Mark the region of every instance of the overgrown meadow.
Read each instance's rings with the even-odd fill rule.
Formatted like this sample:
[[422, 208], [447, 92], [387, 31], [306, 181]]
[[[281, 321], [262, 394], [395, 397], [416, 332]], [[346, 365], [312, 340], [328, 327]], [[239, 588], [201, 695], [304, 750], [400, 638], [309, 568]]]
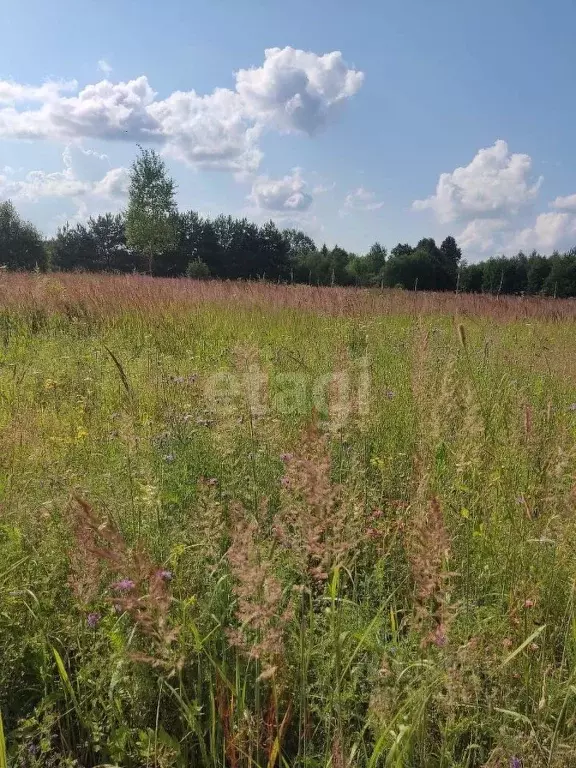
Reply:
[[1, 275], [0, 288], [0, 767], [68, 766], [281, 768], [567, 766], [576, 764], [576, 520], [576, 311], [571, 302], [231, 284], [125, 277]]

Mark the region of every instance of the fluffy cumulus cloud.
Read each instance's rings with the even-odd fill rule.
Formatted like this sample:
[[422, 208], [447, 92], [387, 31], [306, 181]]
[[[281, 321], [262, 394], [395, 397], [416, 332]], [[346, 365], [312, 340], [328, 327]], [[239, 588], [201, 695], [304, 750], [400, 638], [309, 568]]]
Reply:
[[147, 110], [156, 95], [149, 85], [146, 76], [128, 82], [114, 84], [106, 80], [85, 87], [75, 96], [66, 96], [60, 90], [50, 88], [44, 96], [43, 85], [35, 97], [25, 101], [41, 102], [39, 107], [30, 106], [20, 110], [15, 105], [0, 110], [0, 138], [31, 139], [50, 139], [67, 142], [80, 138], [133, 140], [154, 137], [158, 131], [157, 123]]
[[209, 95], [201, 96], [192, 91], [172, 93], [167, 99], [150, 104], [148, 112], [158, 125], [154, 138], [163, 140], [170, 155], [193, 166], [210, 169], [252, 172], [258, 168], [262, 155], [256, 144], [262, 129], [247, 118], [239, 95], [227, 89], [218, 89]]
[[348, 194], [345, 199], [341, 212], [342, 215], [355, 211], [373, 211], [381, 209], [384, 205], [384, 202], [378, 201], [374, 193], [368, 190], [363, 187], [359, 187]]
[[313, 135], [323, 128], [340, 106], [358, 91], [363, 81], [363, 74], [347, 66], [339, 51], [321, 55], [288, 47], [267, 49], [263, 66], [237, 71], [235, 89], [220, 88], [202, 96], [193, 90], [175, 92], [159, 100], [145, 75], [126, 82], [114, 83], [106, 79], [78, 90], [77, 83], [50, 82], [36, 87], [0, 80], [0, 138], [41, 139], [69, 142], [86, 138], [109, 140], [155, 142], [164, 147], [169, 154], [196, 167], [253, 172], [258, 168], [262, 154], [258, 146], [259, 136], [267, 129]]
[[4, 81], [0, 80], [0, 105], [12, 105], [23, 102], [46, 102], [60, 98], [63, 93], [77, 90], [77, 81], [53, 81], [47, 82], [39, 86], [34, 86], [16, 83], [12, 81]]
[[533, 226], [522, 229], [511, 241], [511, 246], [517, 249], [529, 250], [536, 249], [548, 253], [553, 250], [573, 247], [576, 237], [576, 216], [566, 212], [548, 212], [537, 215]]
[[415, 210], [432, 209], [441, 222], [471, 221], [480, 218], [501, 218], [516, 214], [525, 206], [536, 198], [542, 179], [532, 180], [531, 175], [532, 158], [525, 154], [510, 153], [507, 143], [498, 139], [492, 147], [479, 150], [471, 162], [466, 167], [459, 167], [450, 173], [442, 173], [439, 178], [435, 194], [423, 200], [417, 200], [412, 204]]
[[569, 212], [576, 213], [576, 193], [568, 196], [560, 196], [550, 203], [550, 207], [560, 211], [564, 211]]
[[313, 196], [306, 191], [307, 187], [299, 169], [295, 169], [292, 173], [280, 179], [271, 179], [265, 176], [258, 177], [254, 181], [249, 199], [258, 209], [283, 213], [291, 213], [307, 211], [313, 203]]
[[500, 246], [503, 234], [507, 231], [509, 224], [506, 219], [475, 219], [468, 223], [458, 236], [458, 243], [463, 248], [465, 253], [471, 251], [480, 253], [485, 256], [488, 252], [492, 252]]
[[348, 68], [339, 50], [320, 56], [313, 53], [287, 47], [266, 49], [263, 67], [237, 71], [236, 77], [236, 89], [247, 115], [251, 116], [256, 122], [273, 125], [280, 130], [289, 132], [300, 131], [312, 135], [324, 126], [338, 105], [356, 93], [362, 85], [364, 74]]
[[0, 174], [0, 199], [10, 198], [16, 200], [35, 202], [44, 198], [68, 198], [76, 201], [79, 206], [81, 202], [84, 206], [96, 198], [103, 200], [119, 202], [126, 197], [128, 186], [128, 171], [124, 168], [112, 168], [102, 178], [92, 181], [79, 178], [74, 168], [71, 150], [67, 146], [62, 155], [63, 170], [49, 173], [42, 170], [29, 171], [22, 179], [16, 179], [14, 173], [6, 174]]
[[457, 230], [457, 238], [467, 254], [490, 255], [496, 252], [510, 253], [522, 249], [526, 250], [539, 249], [546, 252], [567, 245], [576, 232], [576, 195], [556, 198], [550, 205], [554, 212], [540, 213], [526, 226], [527, 217], [538, 195], [543, 179], [533, 177], [531, 156], [525, 154], [511, 153], [505, 140], [497, 140], [493, 146], [479, 150], [468, 165], [440, 175], [435, 194], [423, 200], [413, 202], [414, 210], [432, 210], [439, 222], [454, 225]]

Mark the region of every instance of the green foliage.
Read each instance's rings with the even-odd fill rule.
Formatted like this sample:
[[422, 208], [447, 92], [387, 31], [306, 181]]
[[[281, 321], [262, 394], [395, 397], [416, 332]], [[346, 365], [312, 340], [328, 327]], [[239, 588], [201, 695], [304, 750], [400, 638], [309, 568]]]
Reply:
[[130, 272], [142, 270], [144, 263], [142, 256], [128, 247], [126, 243], [124, 219], [122, 215], [104, 214], [95, 218], [91, 217], [86, 224], [78, 224], [73, 227], [67, 225], [59, 229], [51, 245], [51, 265], [53, 269], [67, 271], [77, 270], [88, 271]]
[[126, 216], [126, 240], [130, 247], [145, 254], [147, 258], [149, 274], [153, 272], [155, 258], [172, 248], [176, 241], [176, 222], [175, 184], [169, 176], [164, 162], [155, 150], [140, 148], [140, 154], [133, 163], [130, 174], [129, 201]]
[[195, 259], [188, 264], [186, 271], [186, 277], [193, 279], [206, 279], [210, 277], [210, 270], [208, 266], [204, 262], [199, 259]]
[[[130, 310], [79, 319], [54, 309], [40, 325], [31, 310], [3, 310], [3, 364], [0, 368], [2, 443], [0, 458], [0, 695], [7, 764], [30, 768], [180, 766], [413, 766], [417, 768], [473, 768], [510, 764], [513, 756], [534, 767], [574, 765], [576, 626], [573, 595], [576, 530], [573, 517], [574, 447], [573, 322], [509, 322], [474, 316], [458, 337], [451, 317], [302, 312], [254, 303], [253, 287], [232, 286], [247, 302], [228, 305], [223, 285], [223, 301], [151, 308], [138, 298]], [[78, 493], [92, 502], [94, 518], [71, 500]], [[56, 292], [57, 279], [41, 278]], [[123, 593], [118, 581], [133, 581]]]
[[47, 250], [38, 231], [29, 223], [21, 219], [12, 203], [8, 200], [0, 203], [0, 266], [14, 270], [29, 270], [38, 269], [42, 271], [46, 270], [48, 263]]

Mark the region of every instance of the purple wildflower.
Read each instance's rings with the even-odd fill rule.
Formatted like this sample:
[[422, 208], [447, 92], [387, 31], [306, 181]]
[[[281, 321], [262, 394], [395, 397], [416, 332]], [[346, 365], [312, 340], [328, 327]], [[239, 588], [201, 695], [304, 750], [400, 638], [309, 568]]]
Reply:
[[289, 453], [281, 453], [280, 456], [281, 461], [285, 463], [289, 462], [293, 457], [293, 454]]
[[510, 763], [509, 761], [510, 768], [522, 768], [522, 761], [518, 758], [514, 756], [510, 758]]
[[386, 398], [389, 399], [393, 399], [395, 396], [395, 392], [391, 390], [387, 390], [385, 394]]
[[159, 577], [164, 581], [168, 581], [172, 580], [173, 576], [172, 572], [168, 570], [162, 570], [158, 572]]
[[290, 483], [290, 481], [288, 477], [284, 476], [285, 477], [282, 477], [280, 483], [281, 481], [282, 486], [286, 488], [289, 487]]
[[90, 629], [96, 629], [97, 626], [101, 618], [100, 614], [96, 612], [92, 612], [87, 615], [87, 624]]
[[444, 647], [447, 645], [448, 641], [447, 637], [445, 633], [444, 625], [439, 625], [436, 629], [433, 636], [433, 643], [439, 647]]
[[127, 592], [133, 590], [135, 586], [135, 583], [132, 579], [124, 578], [115, 583], [111, 585], [112, 589], [122, 592]]

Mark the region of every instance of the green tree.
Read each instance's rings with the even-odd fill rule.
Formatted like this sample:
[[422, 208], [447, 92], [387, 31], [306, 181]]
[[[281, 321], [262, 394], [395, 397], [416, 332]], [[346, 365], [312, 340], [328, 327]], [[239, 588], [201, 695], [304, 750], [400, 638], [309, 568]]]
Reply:
[[533, 251], [528, 259], [527, 272], [527, 292], [531, 294], [541, 293], [543, 289], [545, 281], [549, 274], [551, 269], [551, 263], [549, 259]]
[[127, 247], [124, 217], [120, 214], [107, 213], [89, 219], [87, 224], [88, 234], [92, 240], [95, 262], [92, 269], [106, 271], [130, 272], [141, 270], [143, 265], [141, 254]]
[[48, 253], [40, 234], [32, 224], [21, 219], [21, 218], [10, 200], [0, 203], [0, 265], [13, 270], [29, 270], [37, 268], [41, 270], [46, 270], [48, 265]]
[[286, 239], [272, 220], [261, 226], [259, 231], [260, 249], [260, 253], [264, 270], [263, 274], [270, 279], [287, 279], [290, 275], [289, 245]]
[[365, 257], [367, 277], [367, 282], [364, 284], [377, 284], [381, 282], [384, 277], [384, 273], [387, 255], [386, 248], [382, 246], [379, 242], [375, 242], [371, 247]]
[[447, 236], [440, 246], [441, 262], [441, 270], [444, 274], [443, 280], [444, 286], [449, 289], [456, 289], [457, 279], [462, 252], [458, 246], [456, 240], [451, 236]]
[[544, 282], [543, 288], [543, 292], [548, 295], [563, 298], [572, 297], [576, 296], [576, 249], [561, 255], [557, 253], [553, 254], [550, 258], [550, 271]]
[[464, 292], [477, 293], [482, 292], [483, 276], [484, 269], [482, 263], [467, 264], [463, 262], [460, 268], [460, 278], [459, 289]]
[[176, 219], [175, 184], [168, 175], [165, 163], [155, 150], [140, 148], [140, 154], [133, 163], [130, 174], [129, 201], [126, 217], [126, 238], [128, 246], [145, 254], [148, 272], [153, 274], [155, 260], [163, 253], [172, 250], [177, 242]]
[[410, 255], [414, 250], [414, 249], [411, 245], [407, 244], [398, 243], [390, 252], [390, 257], [395, 259]]
[[311, 278], [311, 263], [315, 254], [317, 253], [317, 249], [313, 239], [300, 230], [289, 228], [285, 228], [282, 233], [288, 247], [288, 256], [290, 277], [291, 281], [302, 282], [307, 283]]
[[74, 228], [67, 225], [59, 229], [51, 244], [52, 266], [56, 269], [67, 271], [77, 270], [131, 272], [141, 270], [143, 266], [141, 253], [127, 247], [123, 215], [107, 213], [96, 217], [91, 217], [86, 224], [79, 223]]
[[188, 278], [200, 280], [208, 279], [210, 276], [210, 269], [201, 259], [197, 258], [189, 263], [186, 269], [186, 275]]

